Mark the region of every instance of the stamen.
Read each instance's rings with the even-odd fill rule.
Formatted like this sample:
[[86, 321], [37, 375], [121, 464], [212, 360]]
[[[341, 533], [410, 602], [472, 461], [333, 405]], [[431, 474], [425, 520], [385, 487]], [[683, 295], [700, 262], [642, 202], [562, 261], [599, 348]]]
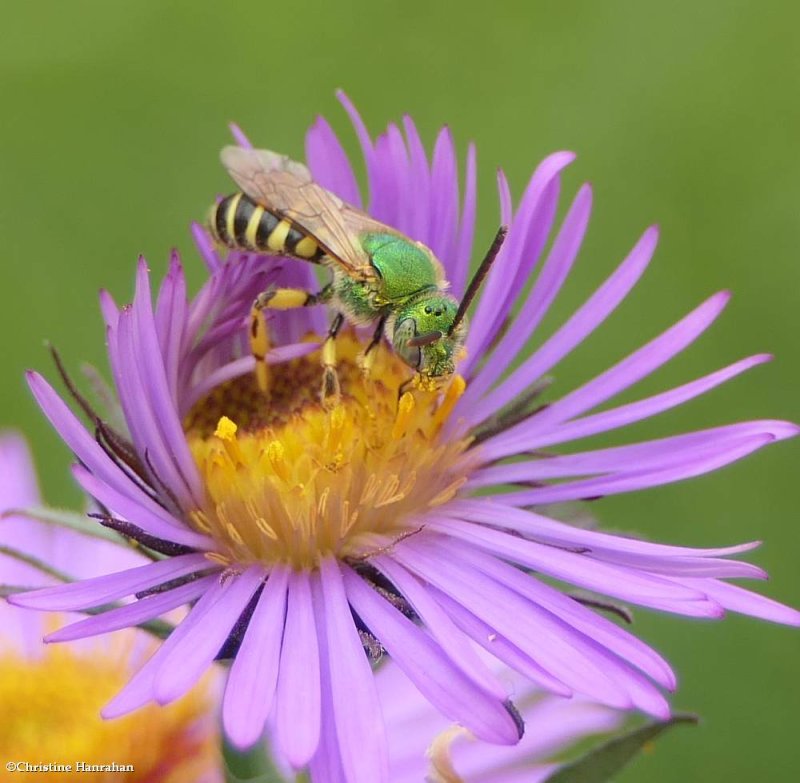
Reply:
[[455, 480], [451, 485], [447, 487], [429, 501], [430, 507], [435, 507], [443, 504], [453, 499], [461, 487], [466, 483], [467, 479], [466, 477], [462, 477]]
[[395, 422], [392, 431], [392, 438], [399, 441], [405, 434], [411, 419], [412, 413], [415, 407], [414, 395], [410, 392], [405, 392], [399, 400]]
[[226, 452], [234, 465], [243, 463], [244, 459], [240, 448], [236, 438], [238, 427], [231, 419], [226, 416], [222, 416], [213, 435], [221, 441]]
[[205, 552], [204, 557], [216, 565], [220, 565], [226, 568], [231, 565], [231, 558], [227, 556], [220, 554], [216, 552]]
[[434, 431], [438, 433], [444, 423], [449, 417], [454, 407], [466, 389], [466, 380], [460, 375], [456, 374], [453, 377], [438, 408], [433, 417], [433, 423]]
[[457, 773], [453, 765], [451, 754], [452, 746], [455, 741], [462, 737], [473, 739], [473, 735], [466, 729], [455, 724], [438, 735], [426, 752], [431, 765], [430, 770], [426, 777], [426, 783], [465, 783], [464, 779]]
[[267, 448], [267, 456], [272, 467], [275, 472], [284, 482], [289, 483], [291, 478], [289, 470], [285, 460], [285, 451], [284, 447], [280, 441], [275, 440], [270, 442]]

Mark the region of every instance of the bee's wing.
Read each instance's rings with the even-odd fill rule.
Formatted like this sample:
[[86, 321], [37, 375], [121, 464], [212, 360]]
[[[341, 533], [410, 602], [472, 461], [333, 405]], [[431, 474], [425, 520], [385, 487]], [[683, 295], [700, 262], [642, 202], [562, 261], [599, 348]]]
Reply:
[[307, 167], [284, 156], [270, 151], [228, 146], [221, 151], [221, 160], [231, 176], [244, 193], [265, 207], [289, 218], [314, 237], [330, 257], [341, 266], [348, 275], [362, 279], [374, 278], [376, 273], [367, 254], [358, 242], [358, 236], [365, 231], [386, 231], [390, 229], [343, 201], [337, 196], [314, 182]]

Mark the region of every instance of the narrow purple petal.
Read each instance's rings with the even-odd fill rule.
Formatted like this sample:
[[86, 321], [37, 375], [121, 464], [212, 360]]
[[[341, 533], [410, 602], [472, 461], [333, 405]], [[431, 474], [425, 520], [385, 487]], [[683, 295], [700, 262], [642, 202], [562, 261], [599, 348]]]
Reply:
[[456, 154], [450, 130], [446, 125], [440, 132], [435, 142], [431, 170], [431, 227], [430, 246], [438, 258], [451, 258], [455, 250], [459, 203], [458, 180]]
[[407, 142], [409, 161], [409, 178], [412, 197], [407, 199], [411, 204], [409, 236], [427, 243], [430, 237], [431, 212], [430, 203], [431, 175], [425, 150], [414, 122], [409, 116], [405, 115], [403, 119], [403, 125]]
[[275, 713], [277, 740], [290, 764], [296, 768], [304, 767], [314, 754], [319, 743], [321, 722], [320, 661], [311, 584], [311, 580], [318, 576], [299, 572], [291, 572], [289, 576], [286, 620], [280, 660]]
[[584, 340], [612, 313], [637, 282], [650, 262], [657, 243], [658, 231], [654, 226], [645, 232], [627, 257], [617, 269], [551, 338], [494, 390], [487, 395], [476, 407], [476, 420], [481, 420], [506, 405], [531, 384], [547, 372]]
[[160, 288], [156, 303], [155, 318], [156, 331], [164, 361], [165, 370], [170, 394], [174, 400], [178, 400], [178, 377], [179, 365], [184, 347], [184, 333], [188, 308], [185, 276], [177, 252], [173, 251], [170, 260], [169, 271]]
[[[408, 153], [402, 133], [394, 123], [390, 123], [385, 133], [380, 135], [376, 141], [376, 152], [379, 158], [384, 164], [383, 171], [386, 203], [392, 205], [392, 215], [386, 214], [385, 218], [392, 226], [410, 236], [414, 218], [412, 213], [421, 206], [417, 204], [411, 189], [411, 171], [408, 159]], [[412, 237], [416, 239], [426, 239], [423, 237]]]
[[202, 595], [183, 620], [139, 670], [134, 675], [123, 688], [101, 711], [102, 717], [106, 719], [115, 718], [139, 708], [154, 699], [153, 687], [155, 678], [160, 665], [175, 650], [181, 648], [187, 635], [198, 625], [202, 625], [208, 612], [216, 603], [222, 586], [219, 579], [215, 579], [207, 591]]
[[206, 229], [200, 223], [194, 222], [191, 225], [191, 233], [199, 253], [211, 274], [213, 274], [219, 270], [222, 265], [223, 261], [218, 252]]
[[[28, 445], [23, 437], [14, 432], [0, 430], [0, 467], [2, 471], [2, 480], [0, 480], [0, 511], [4, 512], [10, 509], [23, 509], [40, 503], [40, 495], [36, 473]], [[8, 538], [4, 534], [3, 541], [8, 544]]]
[[219, 577], [213, 574], [164, 592], [157, 593], [118, 608], [112, 609], [66, 626], [46, 636], [44, 642], [65, 642], [97, 635], [135, 626], [161, 616], [168, 612], [193, 601], [208, 590]]
[[379, 639], [394, 660], [429, 701], [447, 717], [461, 723], [479, 738], [491, 742], [508, 745], [517, 743], [519, 737], [518, 726], [501, 701], [494, 698], [476, 686], [452, 663], [433, 640], [363, 582], [357, 574], [348, 568], [344, 572], [344, 579], [349, 601], [359, 616]]
[[541, 413], [538, 423], [543, 427], [561, 423], [599, 405], [653, 372], [694, 342], [718, 317], [730, 299], [729, 292], [723, 291], [711, 297], [681, 320], [654, 339], [588, 383], [555, 402]]
[[[0, 544], [34, 555], [59, 567], [59, 558], [55, 557], [61, 539], [68, 537], [52, 527], [18, 514], [9, 512], [35, 507], [41, 503], [35, 468], [25, 439], [14, 431], [0, 431], [0, 524]], [[0, 626], [5, 646], [22, 650], [25, 654], [39, 649], [44, 628], [43, 618], [36, 613], [17, 609], [0, 600]], [[0, 554], [0, 582], [19, 585], [36, 584], [50, 584], [56, 581], [33, 567], [11, 556]]]
[[[511, 221], [506, 241], [489, 275], [482, 295], [475, 311], [466, 345], [468, 356], [462, 366], [462, 373], [468, 373], [503, 323], [518, 292], [513, 287], [522, 266], [528, 273], [536, 262], [550, 224], [558, 194], [556, 182], [559, 172], [575, 159], [574, 153], [558, 152], [546, 158], [539, 165], [531, 178], [517, 213]], [[535, 236], [529, 236], [529, 230], [536, 223]]]
[[555, 486], [509, 493], [502, 496], [504, 504], [522, 506], [545, 504], [590, 498], [635, 491], [676, 482], [710, 472], [741, 459], [777, 439], [771, 434], [744, 436], [728, 444], [709, 446], [706, 452], [669, 467], [615, 474], [605, 477], [567, 482]]
[[[712, 453], [751, 435], [771, 435], [777, 440], [794, 436], [799, 429], [789, 422], [761, 420], [735, 424], [621, 446], [492, 466], [479, 470], [471, 477], [469, 486], [475, 487], [524, 482], [627, 471], [638, 471], [669, 467], [676, 462], [682, 462], [692, 457]], [[495, 459], [500, 455], [491, 449], [484, 458]]]
[[515, 316], [507, 332], [498, 343], [488, 360], [471, 381], [465, 394], [460, 402], [459, 411], [474, 421], [470, 415], [470, 402], [480, 398], [508, 367], [510, 357], [518, 354], [529, 340], [558, 294], [570, 271], [582, 243], [588, 223], [592, 204], [592, 192], [590, 186], [584, 185], [577, 194], [566, 216], [540, 273], [519, 313]]
[[26, 608], [50, 610], [78, 610], [105, 604], [184, 576], [209, 568], [211, 564], [202, 554], [186, 554], [111, 574], [10, 596], [9, 602]]
[[286, 610], [288, 571], [285, 567], [277, 566], [272, 569], [254, 611], [238, 652], [231, 666], [223, 700], [223, 723], [228, 737], [237, 747], [246, 748], [256, 743], [262, 734], [273, 705], [276, 690]]
[[676, 683], [675, 675], [666, 660], [643, 642], [614, 623], [592, 611], [558, 590], [492, 556], [460, 544], [447, 544], [456, 547], [459, 557], [472, 567], [488, 575], [558, 616], [589, 638], [594, 640], [615, 654], [633, 664], [665, 688], [674, 690]]
[[99, 290], [99, 302], [102, 316], [106, 327], [116, 327], [117, 322], [119, 315], [119, 308], [110, 293], [104, 289]]
[[497, 698], [504, 700], [509, 697], [505, 687], [494, 675], [475, 651], [468, 639], [456, 626], [416, 578], [388, 556], [378, 556], [371, 561], [405, 597], [447, 655], [478, 685]]
[[346, 202], [361, 208], [362, 202], [357, 182], [348, 158], [338, 138], [325, 118], [319, 115], [305, 136], [306, 160], [315, 180], [325, 188], [333, 192]]
[[343, 91], [337, 90], [336, 96], [348, 114], [360, 143], [366, 166], [369, 185], [369, 193], [370, 203], [374, 200], [378, 187], [379, 174], [377, 170], [377, 162], [374, 148], [364, 122], [347, 95]]
[[341, 573], [335, 559], [324, 559], [321, 564], [320, 572], [323, 597], [327, 660], [322, 663], [329, 669], [333, 715], [343, 767], [348, 781], [352, 783], [378, 783], [388, 780], [387, 750], [383, 719], [372, 672], [355, 626], [345, 592]]
[[496, 448], [498, 452], [515, 453], [531, 448], [539, 448], [580, 439], [596, 434], [623, 427], [658, 414], [682, 404], [703, 394], [748, 370], [771, 360], [772, 356], [768, 354], [759, 354], [741, 360], [719, 370], [671, 390], [556, 426], [551, 430], [543, 432], [539, 429], [533, 416], [486, 442], [492, 449]]
[[693, 579], [680, 580], [690, 586], [703, 591], [713, 600], [717, 602], [727, 610], [777, 623], [795, 626], [800, 626], [800, 612], [764, 596], [754, 593], [741, 587], [712, 579]]
[[78, 465], [73, 467], [72, 472], [80, 486], [90, 495], [112, 512], [132, 522], [147, 533], [167, 541], [205, 550], [213, 549], [214, 543], [210, 538], [187, 528], [180, 520], [174, 518], [169, 522], [165, 521], [166, 510], [160, 516], [153, 513], [134, 499], [103, 482], [82, 467]]
[[229, 129], [234, 139], [238, 145], [244, 148], [250, 149], [254, 148], [252, 144], [241, 128], [237, 124], [232, 122], [233, 123], [229, 123]]
[[438, 510], [446, 516], [491, 525], [499, 525], [553, 546], [565, 548], [589, 548], [593, 554], [624, 554], [666, 558], [686, 556], [710, 558], [738, 554], [752, 550], [760, 545], [759, 541], [718, 548], [700, 548], [665, 545], [625, 536], [578, 528], [526, 509], [510, 507], [487, 497], [455, 500]]
[[186, 482], [165, 441], [155, 414], [154, 405], [169, 405], [169, 401], [153, 400], [144, 380], [151, 372], [158, 373], [159, 369], [155, 365], [157, 357], [150, 353], [146, 360], [141, 357], [136, 332], [137, 327], [135, 322], [132, 308], [126, 308], [121, 312], [117, 331], [109, 333], [109, 351], [115, 383], [121, 404], [137, 454], [147, 454], [147, 465], [152, 483], [165, 485], [180, 502], [191, 504]]
[[[617, 565], [594, 560], [580, 554], [546, 546], [478, 525], [461, 521], [439, 519], [429, 522], [431, 528], [459, 538], [517, 563], [589, 590], [651, 607], [654, 601], [659, 602], [657, 608], [662, 608], [669, 601], [676, 607], [670, 611], [681, 612], [685, 610], [693, 613], [693, 607], [682, 604], [703, 603], [707, 600], [703, 592], [676, 583], [666, 578]], [[410, 544], [410, 539], [402, 545]]]
[[395, 556], [408, 568], [464, 606], [518, 647], [550, 673], [568, 686], [611, 706], [626, 709], [633, 705], [622, 685], [608, 675], [613, 663], [604, 651], [570, 626], [537, 604], [529, 601], [483, 573], [463, 564], [455, 553], [440, 546], [432, 539], [411, 544], [396, 548]]
[[464, 606], [433, 586], [429, 586], [428, 591], [448, 614], [460, 629], [488, 652], [517, 672], [538, 686], [556, 695], [567, 698], [573, 696], [574, 691], [547, 671], [538, 663], [490, 625], [477, 617]]
[[320, 653], [320, 660], [326, 662], [320, 669], [321, 712], [325, 719], [321, 722], [320, 740], [316, 751], [309, 764], [308, 769], [312, 781], [324, 783], [349, 783], [343, 767], [341, 748], [337, 732], [336, 722], [333, 718], [334, 706], [331, 684], [333, 661], [328, 646], [326, 623], [327, 623], [325, 603], [321, 585], [318, 579], [312, 585], [312, 595], [315, 612], [315, 621]]
[[[520, 257], [520, 262], [517, 266], [515, 276], [507, 293], [503, 309], [510, 309], [521, 291], [527, 283], [546, 243], [552, 229], [560, 196], [560, 176], [552, 179], [540, 195], [529, 185], [522, 197], [517, 217], [526, 227], [526, 231], [515, 236], [509, 236], [510, 246], [508, 251]], [[529, 214], [527, 211], [529, 202], [531, 205]]]
[[186, 635], [180, 648], [174, 650], [162, 660], [154, 680], [154, 695], [159, 704], [167, 704], [185, 694], [199, 679], [211, 664], [258, 587], [262, 582], [265, 574], [261, 566], [252, 566], [240, 575], [227, 578], [223, 575], [217, 600], [209, 609], [202, 623], [196, 623]]
[[142, 258], [138, 265], [135, 300], [131, 310], [134, 326], [132, 333], [133, 341], [140, 363], [143, 387], [147, 392], [147, 402], [154, 417], [164, 445], [168, 449], [176, 468], [183, 480], [190, 497], [198, 504], [203, 498], [203, 491], [198, 471], [185, 437], [177, 411], [177, 400], [170, 393], [169, 386], [156, 332], [151, 296], [148, 267]]
[[53, 389], [38, 373], [29, 372], [27, 376], [30, 389], [48, 419], [67, 445], [84, 465], [103, 482], [122, 494], [128, 496], [138, 504], [152, 513], [163, 518], [168, 524], [171, 518], [165, 511], [132, 482], [106, 454]]
[[474, 144], [469, 143], [466, 162], [464, 194], [455, 254], [452, 261], [445, 261], [452, 292], [458, 299], [462, 296], [465, 290], [474, 240], [477, 203], [477, 173], [476, 148]]

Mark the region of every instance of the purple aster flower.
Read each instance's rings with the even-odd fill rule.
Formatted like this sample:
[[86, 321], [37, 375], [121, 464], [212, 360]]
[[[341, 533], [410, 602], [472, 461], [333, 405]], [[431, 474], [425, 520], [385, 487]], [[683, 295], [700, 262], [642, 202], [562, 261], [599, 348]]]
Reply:
[[[223, 704], [225, 729], [236, 746], [247, 747], [258, 741], [268, 721], [287, 761], [319, 780], [388, 781], [385, 728], [367, 654], [384, 650], [430, 703], [481, 741], [516, 744], [523, 728], [504, 684], [476, 653], [476, 644], [548, 693], [566, 697], [580, 694], [608, 707], [669, 715], [662, 689], [675, 688], [674, 672], [658, 653], [593, 608], [619, 601], [691, 617], [720, 618], [727, 609], [786, 624], [800, 625], [800, 613], [726, 581], [766, 576], [759, 567], [732, 558], [757, 544], [701, 549], [659, 544], [572, 526], [545, 513], [552, 505], [657, 486], [703, 474], [798, 432], [790, 422], [751, 421], [599, 450], [565, 446], [667, 411], [768, 360], [755, 355], [659, 394], [595, 411], [689, 346], [721, 314], [729, 295], [716, 294], [635, 352], [565, 396], [540, 404], [546, 374], [595, 330], [635, 286], [656, 249], [657, 229], [647, 229], [617, 269], [551, 337], [539, 342], [537, 330], [575, 262], [589, 218], [592, 190], [581, 186], [559, 227], [554, 228], [561, 172], [575, 156], [562, 151], [546, 158], [534, 173], [515, 210], [502, 172], [498, 179], [501, 219], [510, 231], [473, 316], [460, 375], [443, 394], [420, 391], [396, 401], [408, 368], [384, 345], [367, 380], [355, 360], [366, 338], [353, 330], [339, 337], [341, 402], [330, 410], [319, 403], [319, 340], [327, 328], [324, 310], [278, 314], [273, 320], [269, 405], [259, 393], [247, 344], [247, 316], [252, 300], [269, 282], [313, 288], [310, 265], [243, 254], [219, 258], [201, 228], [194, 233], [211, 275], [197, 296], [188, 301], [182, 268], [176, 256], [153, 304], [149, 269], [140, 261], [133, 304], [119, 309], [107, 294], [102, 297], [111, 368], [127, 431], [115, 431], [89, 411], [89, 431], [41, 377], [31, 373], [30, 385], [44, 412], [80, 461], [73, 473], [83, 489], [108, 511], [106, 521], [158, 555], [155, 562], [115, 574], [14, 597], [15, 604], [46, 610], [84, 610], [135, 595], [138, 600], [70, 625], [49, 637], [59, 642], [114, 631], [191, 603], [185, 619], [104, 711], [119, 716], [151, 701], [166, 704], [187, 691], [216, 658], [232, 658]], [[476, 151], [468, 151], [462, 198], [451, 133], [440, 132], [430, 160], [409, 117], [372, 141], [353, 106], [344, 98], [366, 160], [370, 214], [429, 246], [442, 261], [456, 297], [463, 293], [472, 251], [476, 204]], [[329, 124], [319, 118], [307, 135], [307, 158], [315, 179], [353, 205], [363, 204], [353, 171]], [[598, 596], [575, 595], [551, 584], [550, 578]]]
[[[72, 647], [44, 647], [40, 637], [55, 624], [37, 612], [2, 604], [0, 608], [0, 712], [3, 716], [3, 729], [0, 733], [0, 754], [5, 762], [18, 764], [16, 772], [25, 773], [25, 764], [52, 764], [51, 772], [79, 762], [97, 767], [92, 779], [106, 778], [101, 767], [133, 765], [137, 780], [159, 783], [221, 783], [222, 777], [218, 731], [210, 683], [208, 679], [166, 710], [152, 705], [119, 721], [103, 721], [99, 714], [101, 707], [144, 662], [153, 645], [142, 631], [131, 629], [114, 639], [87, 639]], [[40, 505], [35, 471], [25, 441], [14, 433], [0, 433], [0, 547], [0, 582], [28, 585], [39, 584], [49, 578], [9, 552], [47, 559], [51, 567], [84, 577], [101, 573], [104, 568], [123, 568], [148, 561], [125, 546], [81, 535], [14, 512]]]

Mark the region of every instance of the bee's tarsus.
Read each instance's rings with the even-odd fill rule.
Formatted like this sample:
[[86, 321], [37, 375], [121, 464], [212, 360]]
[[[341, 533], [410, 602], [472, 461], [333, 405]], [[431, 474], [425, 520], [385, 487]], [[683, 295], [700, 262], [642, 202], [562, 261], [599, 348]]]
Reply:
[[324, 406], [328, 407], [337, 405], [341, 397], [341, 390], [337, 370], [336, 349], [335, 340], [344, 322], [344, 316], [341, 312], [336, 314], [322, 348], [322, 358], [323, 374], [321, 400]]

